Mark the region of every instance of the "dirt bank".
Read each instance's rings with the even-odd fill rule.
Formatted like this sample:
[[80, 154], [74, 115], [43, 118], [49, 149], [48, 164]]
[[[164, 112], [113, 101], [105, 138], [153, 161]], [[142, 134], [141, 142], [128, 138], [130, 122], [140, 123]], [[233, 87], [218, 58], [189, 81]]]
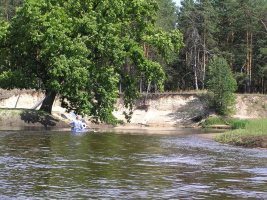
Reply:
[[23, 109], [0, 109], [0, 130], [56, 130], [64, 128], [68, 128], [69, 126], [67, 122], [61, 119], [35, 110]]
[[[191, 93], [186, 94], [151, 94], [146, 97], [142, 97], [135, 102], [135, 106], [133, 111], [133, 115], [131, 120], [131, 124], [138, 124], [143, 126], [162, 127], [167, 127], [174, 126], [172, 127], [191, 126], [195, 124], [195, 120], [201, 120], [201, 118], [208, 114], [207, 109], [208, 111], [207, 103], [205, 99], [203, 94]], [[123, 103], [121, 99], [119, 99], [114, 114], [118, 119], [125, 121], [123, 113], [128, 110], [123, 106]]]
[[238, 94], [236, 99], [235, 114], [232, 116], [234, 117], [242, 119], [261, 118], [267, 118], [267, 95], [259, 94]]
[[[168, 94], [152, 94], [144, 96], [136, 101], [131, 121], [131, 123], [116, 127], [118, 129], [131, 129], [136, 128], [147, 129], [148, 127], [168, 129], [174, 129], [178, 127], [191, 127], [196, 125], [196, 123], [209, 114], [206, 98], [204, 93], [182, 93], [172, 94], [166, 93]], [[0, 108], [7, 109], [29, 109], [38, 108], [45, 95], [42, 92], [33, 90], [0, 90]], [[267, 117], [267, 97], [264, 95], [237, 95], [236, 112], [233, 117], [244, 118], [254, 118]], [[2, 115], [0, 125], [1, 127], [16, 126], [20, 127], [39, 126], [56, 128], [57, 127], [66, 127], [65, 109], [60, 106], [60, 103], [57, 98], [53, 106], [53, 113], [55, 125], [52, 126], [45, 124], [44, 119], [33, 118], [38, 122], [31, 123], [21, 117], [21, 113], [15, 116], [14, 113]], [[118, 99], [114, 113], [117, 118], [126, 122], [123, 113], [128, 110], [123, 105], [122, 99]], [[103, 125], [91, 125], [96, 128], [103, 127]], [[56, 122], [56, 120], [62, 121], [65, 123]]]

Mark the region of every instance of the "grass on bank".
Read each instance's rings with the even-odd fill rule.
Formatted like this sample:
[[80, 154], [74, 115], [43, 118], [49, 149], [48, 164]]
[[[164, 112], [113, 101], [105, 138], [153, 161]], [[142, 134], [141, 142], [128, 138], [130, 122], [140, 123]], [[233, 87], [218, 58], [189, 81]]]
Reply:
[[238, 119], [232, 118], [228, 118], [217, 116], [207, 118], [202, 124], [202, 127], [205, 128], [212, 128], [212, 126], [217, 125], [227, 125], [231, 127], [231, 129], [244, 129], [246, 125], [248, 122], [248, 120]]
[[[239, 128], [234, 130], [228, 131], [216, 137], [215, 140], [222, 143], [232, 144], [235, 145], [249, 147], [267, 147], [267, 119], [256, 119], [254, 120], [246, 120], [244, 127], [245, 128]], [[237, 123], [239, 127], [242, 124], [243, 127], [243, 122], [239, 122]]]

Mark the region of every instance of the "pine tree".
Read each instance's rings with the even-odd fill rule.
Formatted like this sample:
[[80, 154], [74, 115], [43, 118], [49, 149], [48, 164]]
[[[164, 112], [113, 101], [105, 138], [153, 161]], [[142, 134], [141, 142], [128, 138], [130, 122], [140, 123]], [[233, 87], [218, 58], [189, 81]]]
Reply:
[[192, 0], [186, 0], [181, 3], [181, 6], [182, 4], [179, 14], [178, 23], [178, 27], [182, 32], [184, 36], [184, 39], [185, 47], [182, 51], [182, 57], [184, 69], [184, 74], [187, 74], [187, 81], [192, 80], [189, 82], [193, 81], [193, 84], [188, 84], [195, 88], [197, 91], [199, 87], [199, 78], [200, 67], [198, 62], [198, 50], [200, 47], [201, 43], [201, 39], [199, 31], [199, 15], [195, 2]]

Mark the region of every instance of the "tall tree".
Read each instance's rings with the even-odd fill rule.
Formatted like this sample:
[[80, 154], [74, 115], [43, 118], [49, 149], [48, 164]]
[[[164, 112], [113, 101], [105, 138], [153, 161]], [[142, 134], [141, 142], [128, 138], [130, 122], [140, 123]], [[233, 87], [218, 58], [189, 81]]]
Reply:
[[182, 6], [180, 10], [179, 15], [178, 27], [182, 32], [184, 36], [185, 47], [183, 50], [182, 54], [184, 62], [184, 66], [186, 67], [185, 74], [191, 74], [190, 78], [192, 79], [194, 83], [193, 85], [196, 90], [200, 89], [199, 88], [199, 77], [200, 67], [198, 62], [198, 49], [200, 48], [201, 44], [201, 39], [199, 30], [198, 25], [199, 27], [199, 14], [197, 10], [197, 7], [194, 1], [195, 0], [186, 0], [181, 3]]
[[199, 49], [198, 64], [199, 62], [200, 68], [200, 80], [202, 85], [202, 89], [204, 89], [205, 80], [206, 76], [206, 66], [212, 56], [213, 55], [218, 53], [217, 43], [216, 36], [218, 32], [218, 15], [212, 3], [212, 1], [208, 0], [199, 0], [197, 5], [198, 5], [199, 16], [200, 18], [199, 26], [199, 30], [201, 38], [201, 45]]
[[138, 91], [136, 85], [141, 76], [145, 76], [148, 80], [153, 81], [162, 87], [164, 79], [164, 73], [161, 65], [150, 57], [146, 57], [143, 47], [144, 42], [158, 49], [164, 49], [163, 54], [180, 46], [181, 42], [181, 36], [179, 32], [167, 33], [156, 31], [154, 24], [157, 8], [157, 4], [152, 0], [147, 1], [137, 0], [133, 1], [123, 0], [112, 1], [106, 0], [101, 1], [93, 0], [49, 0], [29, 0], [24, 2], [23, 6], [12, 21], [9, 29], [8, 42], [11, 57], [10, 62], [11, 71], [14, 73], [18, 71], [36, 82], [40, 83], [47, 96], [40, 109], [50, 112], [56, 95], [60, 95], [63, 106], [78, 113], [95, 116], [97, 120], [108, 122], [114, 120], [112, 113], [118, 94], [118, 87], [119, 81], [123, 82], [125, 102], [131, 109], [133, 99]]

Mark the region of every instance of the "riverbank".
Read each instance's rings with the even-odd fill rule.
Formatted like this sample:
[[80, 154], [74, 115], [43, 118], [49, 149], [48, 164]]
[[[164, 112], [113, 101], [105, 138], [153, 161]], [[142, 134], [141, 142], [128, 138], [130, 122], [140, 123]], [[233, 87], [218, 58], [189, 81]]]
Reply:
[[66, 121], [61, 118], [39, 111], [31, 109], [17, 109], [4, 108], [0, 109], [0, 130], [59, 130], [65, 128], [69, 128], [68, 121]]
[[[90, 118], [86, 118], [91, 128], [98, 130], [111, 130], [123, 132], [131, 132], [139, 130], [146, 132], [160, 132], [164, 133], [177, 131], [181, 128], [199, 128], [199, 123], [213, 112], [209, 109], [205, 91], [194, 92], [174, 93], [160, 93], [144, 95], [135, 101], [131, 123], [126, 123], [123, 113], [128, 110], [124, 107], [122, 99], [118, 99], [113, 115], [125, 123], [115, 126], [104, 124], [95, 124], [91, 123]], [[68, 130], [70, 120], [65, 109], [61, 105], [58, 97], [54, 103], [52, 115], [48, 115], [37, 111], [44, 96], [43, 92], [31, 90], [0, 90], [0, 130], [34, 130], [38, 129], [51, 130]], [[238, 129], [242, 124], [242, 119], [267, 118], [267, 99], [266, 95], [262, 95], [238, 94], [236, 102], [236, 111], [232, 117], [237, 119], [233, 125], [216, 123], [216, 126], [211, 128], [233, 128], [234, 125]], [[265, 137], [259, 136], [261, 139], [254, 139], [261, 142], [251, 142], [261, 146], [265, 146]], [[208, 137], [215, 138], [208, 133]], [[230, 142], [230, 144], [240, 144], [238, 143]], [[249, 143], [246, 137], [245, 143]]]
[[[127, 123], [123, 113], [130, 111], [125, 108], [122, 98], [118, 98], [113, 115], [119, 120], [123, 122], [123, 125], [119, 125], [120, 128], [126, 129], [130, 126], [133, 126], [137, 128], [150, 127], [161, 127], [165, 128], [174, 127], [192, 127], [196, 126], [197, 122], [207, 115], [208, 109], [205, 97], [205, 92], [196, 92], [177, 93], [161, 93], [144, 95], [135, 101], [131, 122]], [[38, 109], [42, 100], [44, 99], [44, 95], [41, 91], [27, 90], [0, 90], [0, 108], [17, 109]], [[53, 116], [65, 119], [62, 115], [66, 115], [68, 114], [64, 108], [62, 108], [58, 96], [54, 103], [52, 111]], [[104, 124], [89, 124], [95, 128], [108, 126]]]
[[[190, 92], [174, 93], [161, 93], [145, 94], [135, 101], [130, 125], [154, 127], [183, 127], [194, 126], [212, 113], [208, 105], [206, 91], [188, 91]], [[38, 109], [45, 95], [42, 91], [28, 90], [0, 90], [0, 108], [19, 109], [23, 108], [26, 109]], [[259, 94], [237, 94], [235, 114], [231, 117], [242, 119], [263, 118], [267, 118], [267, 96]], [[126, 125], [126, 121], [123, 113], [128, 111], [124, 106], [123, 100], [119, 97], [113, 113], [117, 119], [123, 121]], [[52, 115], [60, 116], [63, 114], [67, 114], [65, 109], [61, 107], [60, 99], [58, 96], [53, 104]]]
[[[193, 132], [202, 137], [218, 141], [218, 142], [233, 145], [253, 148], [254, 147], [267, 148], [267, 119], [260, 119], [256, 120], [237, 120], [239, 125], [237, 126], [232, 123], [232, 128], [235, 126], [239, 128], [232, 130], [225, 130], [224, 134], [222, 129], [215, 130], [210, 133], [203, 132], [197, 124], [193, 124], [189, 127], [181, 126], [180, 127], [167, 125], [168, 126], [151, 126], [144, 124], [126, 124], [114, 126], [105, 124], [93, 124], [88, 121], [90, 127], [101, 132], [111, 132], [132, 134], [130, 133], [139, 134], [160, 134], [173, 135], [191, 133]], [[63, 131], [69, 130], [69, 124], [70, 120], [64, 115], [51, 115], [38, 111], [30, 109], [0, 109], [0, 130], [52, 130]], [[213, 121], [218, 123], [218, 119], [213, 119], [211, 120], [207, 120], [208, 122]], [[209, 128], [214, 128], [214, 124], [210, 124]], [[218, 124], [219, 128], [224, 125]], [[242, 123], [243, 121], [247, 124]], [[228, 128], [230, 127], [228, 123]], [[219, 131], [219, 133], [215, 132]]]
[[249, 147], [254, 147], [267, 148], [267, 119], [256, 119], [254, 120], [247, 120], [246, 124], [242, 127], [234, 130], [228, 131], [215, 137], [215, 140], [222, 143], [225, 143], [238, 146]]

